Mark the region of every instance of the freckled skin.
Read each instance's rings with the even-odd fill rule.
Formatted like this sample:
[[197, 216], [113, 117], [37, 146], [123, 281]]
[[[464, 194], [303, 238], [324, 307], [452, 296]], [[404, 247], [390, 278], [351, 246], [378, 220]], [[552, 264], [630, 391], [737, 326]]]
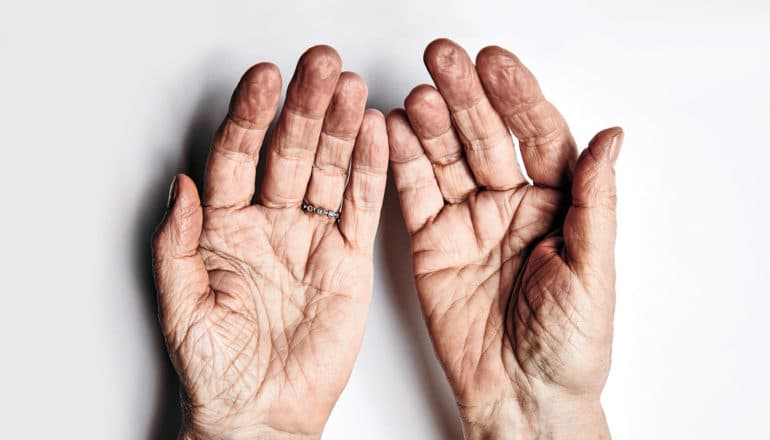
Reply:
[[[436, 86], [419, 85], [405, 100], [405, 111], [395, 110], [387, 118], [393, 171], [411, 240], [416, 286], [433, 344], [458, 401], [467, 438], [609, 438], [599, 400], [609, 370], [614, 306], [614, 274], [615, 194], [613, 166], [623, 133], [618, 128], [599, 132], [578, 160], [577, 150], [563, 117], [543, 97], [536, 80], [514, 55], [496, 46], [481, 50], [475, 65], [461, 47], [445, 39], [433, 41], [425, 51], [425, 62]], [[515, 161], [515, 147], [508, 130], [518, 137], [526, 171], [535, 184], [529, 183]]]
[[[265, 63], [254, 66], [244, 76], [235, 91], [229, 113], [214, 140], [207, 167], [201, 202], [194, 183], [183, 174], [177, 177], [169, 210], [153, 241], [154, 265], [159, 297], [161, 322], [170, 354], [183, 386], [185, 423], [180, 437], [189, 439], [318, 438], [350, 374], [362, 337], [372, 292], [373, 274], [373, 245], [386, 178], [388, 151], [384, 117], [377, 111], [365, 111], [367, 88], [360, 76], [342, 71], [340, 58], [332, 48], [318, 45], [303, 54], [288, 90], [286, 102], [267, 152], [265, 179], [256, 204], [252, 204], [259, 148], [279, 102], [281, 79], [276, 67]], [[344, 210], [339, 221], [300, 210], [303, 200], [326, 209], [337, 210], [344, 199]]]

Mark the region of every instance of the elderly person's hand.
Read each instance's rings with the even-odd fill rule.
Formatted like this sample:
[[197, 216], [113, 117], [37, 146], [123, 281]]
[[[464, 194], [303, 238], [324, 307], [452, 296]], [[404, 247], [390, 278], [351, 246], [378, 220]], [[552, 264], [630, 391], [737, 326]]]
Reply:
[[[534, 77], [514, 55], [496, 46], [480, 51], [475, 65], [463, 49], [449, 40], [437, 40], [427, 47], [424, 60], [437, 87], [417, 86], [405, 100], [405, 111], [393, 111], [387, 119], [393, 171], [412, 245], [415, 278], [423, 312], [437, 353], [457, 398], [467, 438], [604, 438], [609, 436], [599, 398], [609, 371], [614, 305], [615, 176], [613, 168], [622, 142], [622, 131], [615, 127], [598, 133], [578, 158], [576, 145], [561, 114], [544, 98]], [[510, 130], [516, 136], [529, 183], [519, 167]]]
[[[172, 361], [182, 380], [185, 416], [182, 438], [318, 438], [338, 397], [347, 381], [362, 339], [372, 291], [373, 273], [373, 244], [385, 186], [388, 152], [384, 117], [376, 111], [365, 111], [367, 89], [363, 80], [353, 73], [341, 73], [341, 59], [331, 47], [320, 46], [309, 49], [300, 59], [266, 155], [264, 181], [254, 204], [256, 166], [264, 135], [276, 112], [281, 90], [281, 76], [273, 64], [257, 64], [245, 74], [234, 93], [229, 112], [215, 137], [206, 169], [201, 203], [194, 182], [184, 175], [177, 176], [171, 190], [168, 212], [153, 241], [155, 274], [158, 290], [161, 322]], [[339, 210], [344, 196], [344, 208], [337, 223], [333, 214]], [[310, 212], [304, 202], [321, 209]]]

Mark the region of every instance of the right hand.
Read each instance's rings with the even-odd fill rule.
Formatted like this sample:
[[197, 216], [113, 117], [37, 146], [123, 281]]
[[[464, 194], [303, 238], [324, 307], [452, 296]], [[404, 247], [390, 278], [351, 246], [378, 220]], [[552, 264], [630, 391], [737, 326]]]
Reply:
[[[563, 117], [543, 96], [536, 80], [514, 55], [496, 46], [480, 51], [475, 66], [462, 48], [448, 40], [437, 40], [427, 47], [424, 60], [437, 87], [417, 86], [405, 101], [406, 112], [395, 111], [387, 117], [393, 172], [411, 242], [417, 291], [434, 346], [460, 406], [467, 438], [606, 438], [609, 434], [599, 400], [609, 369], [614, 302], [615, 181], [613, 168], [622, 140], [622, 130], [615, 128], [600, 132], [578, 158], [576, 146]], [[529, 184], [517, 164], [509, 129], [518, 137], [524, 165], [534, 184]]]

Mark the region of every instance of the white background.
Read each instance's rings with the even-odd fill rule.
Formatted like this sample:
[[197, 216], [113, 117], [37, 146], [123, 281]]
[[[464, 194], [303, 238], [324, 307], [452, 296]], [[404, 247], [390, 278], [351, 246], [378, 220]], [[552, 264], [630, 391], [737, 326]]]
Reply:
[[[626, 142], [618, 166], [619, 189], [618, 294], [613, 368], [603, 401], [615, 439], [770, 439], [770, 343], [770, 212], [768, 206], [770, 143], [770, 3], [763, 1], [661, 1], [479, 2], [394, 0], [377, 2], [319, 0], [307, 3], [243, 1], [198, 6], [190, 2], [3, 2], [0, 8], [0, 157], [2, 293], [0, 339], [0, 438], [152, 439], [174, 437], [175, 387], [156, 324], [148, 254], [149, 235], [162, 214], [168, 184], [174, 172], [200, 170], [209, 138], [223, 114], [232, 88], [245, 68], [261, 60], [274, 61], [288, 79], [299, 54], [311, 44], [328, 43], [340, 50], [345, 68], [361, 73], [370, 85], [370, 105], [385, 111], [399, 104], [413, 85], [429, 80], [421, 61], [423, 47], [436, 36], [451, 36], [473, 54], [486, 44], [501, 44], [518, 54], [538, 76], [547, 96], [560, 108], [583, 146], [597, 130], [616, 124], [626, 128]], [[456, 413], [424, 331], [412, 288], [406, 237], [393, 191], [390, 187], [376, 254], [376, 288], [364, 344], [351, 379], [327, 426], [325, 439], [458, 439]]]

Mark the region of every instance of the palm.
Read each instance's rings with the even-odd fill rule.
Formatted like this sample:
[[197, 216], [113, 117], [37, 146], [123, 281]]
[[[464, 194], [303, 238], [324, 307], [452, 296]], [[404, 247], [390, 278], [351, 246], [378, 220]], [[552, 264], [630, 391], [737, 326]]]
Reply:
[[[154, 241], [161, 321], [173, 361], [181, 377], [186, 398], [189, 429], [206, 438], [259, 438], [283, 435], [318, 437], [349, 376], [362, 338], [372, 290], [373, 245], [385, 186], [388, 152], [384, 117], [376, 111], [365, 111], [367, 88], [361, 77], [349, 72], [341, 73], [341, 60], [332, 48], [317, 45], [303, 55], [287, 91], [285, 104], [265, 156], [264, 175], [256, 205], [252, 203], [255, 193], [256, 167], [264, 136], [277, 108], [280, 91], [280, 76], [275, 65], [257, 64], [245, 74], [234, 93], [228, 116], [216, 134], [207, 165], [201, 204], [193, 181], [181, 174], [176, 181], [170, 210]], [[337, 220], [300, 209], [303, 201], [327, 210], [337, 211], [344, 198], [344, 209]]]
[[360, 291], [371, 291], [372, 265], [370, 256], [349, 247], [334, 223], [320, 223], [298, 210], [272, 209], [253, 205], [236, 213], [213, 209], [206, 210], [201, 245], [201, 253], [209, 274], [211, 295], [198, 308], [188, 331], [201, 334], [197, 338], [183, 338], [179, 346], [171, 349], [181, 351], [183, 377], [193, 379], [186, 386], [191, 400], [209, 406], [222, 407], [231, 412], [270, 413], [300, 419], [321, 409], [328, 413], [345, 384], [359, 345], [368, 307], [368, 296], [356, 295]]
[[[392, 113], [388, 120], [394, 175], [411, 240], [417, 291], [436, 351], [467, 418], [477, 419], [494, 409], [499, 402], [527, 402], [557, 386], [582, 394], [598, 394], [606, 378], [611, 332], [614, 272], [611, 249], [614, 238], [614, 189], [607, 181], [611, 152], [608, 141], [618, 136], [618, 130], [609, 130], [598, 136], [578, 161], [574, 142], [561, 115], [543, 97], [535, 79], [512, 54], [495, 46], [482, 50], [475, 66], [461, 47], [447, 40], [437, 40], [426, 49], [425, 61], [437, 87], [417, 86], [405, 100], [405, 110]], [[532, 183], [528, 182], [516, 164], [515, 149], [509, 130], [519, 138], [522, 158]]]
[[[439, 355], [461, 402], [470, 405], [463, 397], [467, 395], [467, 390], [477, 391], [481, 388], [487, 396], [500, 390], [501, 379], [506, 375], [521, 374], [521, 369], [512, 351], [517, 344], [505, 335], [505, 323], [515, 277], [525, 262], [530, 249], [552, 228], [557, 205], [543, 197], [554, 198], [551, 192], [538, 190], [530, 191], [526, 187], [517, 190], [505, 191], [482, 191], [460, 204], [446, 206], [432, 222], [412, 236], [412, 248], [415, 255], [415, 267], [416, 281], [426, 319]], [[439, 240], [450, 235], [453, 240]], [[526, 335], [514, 333], [513, 338]], [[515, 313], [511, 318], [517, 322]]]
[[[417, 288], [436, 348], [456, 393], [463, 405], [476, 406], [471, 395], [481, 394], [486, 398], [512, 390], [499, 387], [503, 383], [526, 384], [524, 375], [540, 381], [570, 384], [571, 378], [563, 375], [579, 375], [571, 358], [590, 348], [574, 320], [591, 310], [580, 310], [590, 305], [575, 297], [583, 293], [580, 283], [556, 250], [560, 244], [560, 213], [567, 209], [561, 203], [567, 199], [556, 191], [529, 186], [509, 191], [482, 191], [460, 204], [446, 206], [434, 220], [412, 236]], [[565, 364], [572, 365], [568, 373], [562, 369]], [[439, 239], [452, 236], [452, 241]]]

